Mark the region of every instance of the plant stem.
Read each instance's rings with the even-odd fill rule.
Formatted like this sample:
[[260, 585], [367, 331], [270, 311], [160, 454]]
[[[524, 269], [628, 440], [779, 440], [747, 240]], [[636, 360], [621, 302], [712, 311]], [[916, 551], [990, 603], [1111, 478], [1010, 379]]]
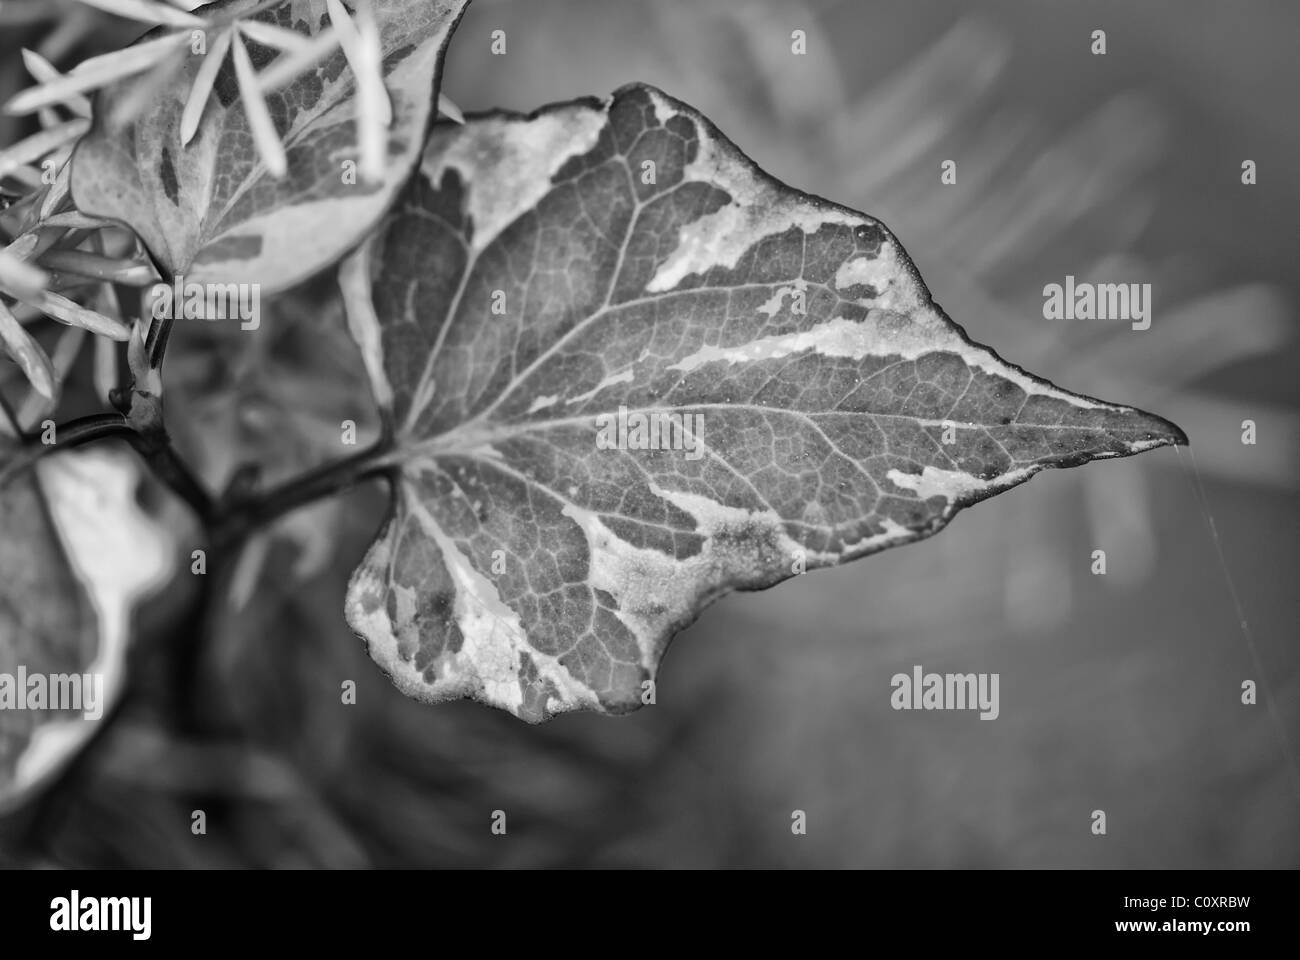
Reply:
[[146, 351], [150, 368], [154, 370], [160, 369], [170, 337], [175, 318], [169, 315], [164, 317], [150, 327], [146, 340]]
[[133, 430], [125, 437], [132, 446], [146, 461], [156, 476], [191, 507], [205, 526], [211, 523], [215, 515], [216, 509], [213, 499], [185, 461], [180, 457], [165, 435], [160, 438], [139, 433]]
[[311, 502], [342, 493], [364, 480], [391, 472], [391, 467], [380, 462], [380, 455], [386, 448], [382, 440], [377, 444], [341, 460], [324, 464], [257, 495], [219, 507], [214, 526], [227, 537], [241, 539], [254, 529]]
[[373, 446], [341, 460], [323, 464], [262, 493], [238, 497], [223, 502], [214, 499], [172, 445], [164, 430], [139, 431], [122, 413], [85, 416], [56, 427], [56, 444], [40, 444], [37, 434], [25, 435], [21, 453], [0, 470], [0, 488], [47, 454], [108, 437], [124, 438], [144, 459], [156, 476], [193, 509], [202, 523], [213, 533], [214, 539], [236, 542], [258, 527], [311, 502], [343, 492], [365, 479], [390, 473], [392, 466], [381, 459], [388, 446], [382, 439]]
[[106, 437], [119, 436], [129, 439], [136, 434], [123, 414], [96, 414], [76, 419], [55, 428], [56, 443], [46, 444], [39, 441], [40, 434], [23, 434], [24, 445], [18, 456], [0, 469], [0, 489], [16, 476], [29, 468], [39, 459], [58, 450], [77, 446]]
[[127, 421], [126, 417], [118, 413], [95, 414], [73, 420], [56, 428], [57, 447], [78, 446], [104, 437], [125, 435], [134, 432]]

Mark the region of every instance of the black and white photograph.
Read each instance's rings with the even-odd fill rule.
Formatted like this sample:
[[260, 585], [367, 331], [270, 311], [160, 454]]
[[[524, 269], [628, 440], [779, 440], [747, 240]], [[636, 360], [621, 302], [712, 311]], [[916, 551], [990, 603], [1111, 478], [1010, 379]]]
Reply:
[[[123, 941], [161, 939], [165, 888], [190, 876], [298, 871], [332, 876], [397, 871], [883, 871], [1005, 875], [1102, 876], [1125, 895], [1079, 899], [1076, 918], [1119, 940], [1153, 934], [1249, 939], [1251, 877], [1300, 867], [1300, 524], [1298, 5], [1282, 0], [216, 0], [0, 0], [0, 882], [55, 884], [21, 926]], [[116, 870], [157, 895], [113, 898]]]

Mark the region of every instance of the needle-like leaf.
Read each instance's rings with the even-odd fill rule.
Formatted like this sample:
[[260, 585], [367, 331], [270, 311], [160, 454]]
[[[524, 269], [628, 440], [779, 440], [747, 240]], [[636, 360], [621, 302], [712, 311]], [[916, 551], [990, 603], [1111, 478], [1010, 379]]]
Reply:
[[240, 19], [237, 24], [241, 34], [256, 42], [281, 51], [293, 53], [302, 53], [312, 48], [312, 38], [304, 34], [253, 19]]
[[69, 196], [71, 173], [69, 165], [65, 161], [59, 167], [54, 183], [50, 185], [41, 203], [36, 219], [43, 224], [48, 224], [48, 219]]
[[280, 56], [259, 74], [259, 85], [264, 93], [273, 92], [295, 80], [309, 68], [314, 66], [339, 47], [337, 32], [332, 28], [326, 28], [311, 38], [309, 43], [300, 50]]
[[80, 277], [129, 286], [143, 287], [155, 282], [159, 279], [156, 271], [151, 264], [137, 260], [110, 257], [91, 251], [72, 249], [54, 249], [46, 252], [38, 259], [38, 265], [49, 271], [73, 274]]
[[234, 28], [229, 28], [219, 32], [206, 54], [195, 75], [182, 115], [180, 127], [181, 144], [187, 145], [193, 138], [197, 130], [213, 88], [217, 76], [231, 44]]
[[8, 176], [16, 169], [40, 159], [59, 147], [80, 137], [89, 127], [89, 121], [81, 118], [77, 118], [59, 124], [54, 127], [36, 132], [8, 148], [0, 151], [0, 177]]
[[62, 295], [44, 290], [40, 295], [27, 301], [53, 319], [71, 326], [79, 327], [96, 334], [120, 341], [126, 341], [130, 334], [130, 327], [120, 319], [108, 317], [96, 311], [78, 304]]
[[16, 296], [22, 295], [35, 296], [47, 286], [48, 278], [43, 271], [27, 262], [23, 253], [35, 248], [38, 238], [33, 234], [26, 234], [0, 251], [0, 287]]
[[277, 178], [283, 177], [287, 171], [287, 161], [283, 147], [257, 81], [251, 62], [241, 38], [235, 37], [233, 44], [234, 66], [240, 94], [248, 120], [250, 133], [266, 167], [271, 176]]
[[51, 361], [39, 344], [19, 322], [5, 304], [0, 299], [0, 339], [10, 357], [17, 363], [32, 386], [40, 395], [50, 400], [54, 400], [56, 388], [56, 377]]
[[47, 227], [58, 227], [76, 229], [98, 230], [115, 225], [112, 221], [88, 216], [76, 210], [69, 210], [41, 218], [41, 225]]
[[169, 4], [153, 2], [149, 0], [79, 0], [82, 3], [124, 18], [157, 25], [180, 27], [202, 27], [206, 23], [203, 19], [191, 13], [187, 13]]
[[154, 67], [129, 78], [123, 83], [122, 93], [101, 107], [101, 112], [104, 116], [106, 129], [117, 130], [126, 128], [162, 94], [171, 92], [175, 87], [175, 79], [189, 55], [188, 50], [175, 50], [166, 54]]
[[367, 0], [359, 0], [357, 7], [357, 23], [353, 22], [340, 0], [325, 0], [331, 21], [337, 33], [346, 58], [353, 72], [357, 86], [356, 117], [358, 134], [361, 176], [372, 183], [383, 178], [385, 131], [392, 121], [391, 105], [383, 83], [379, 34]]
[[[24, 63], [30, 75], [41, 84], [51, 83], [62, 78], [62, 74], [47, 60], [35, 51], [24, 48], [22, 52]], [[86, 118], [91, 117], [91, 104], [88, 98], [78, 93], [74, 93], [61, 103], [78, 116]]]
[[[56, 385], [64, 382], [77, 359], [88, 335], [87, 330], [79, 326], [65, 326], [60, 333], [50, 358], [55, 372]], [[32, 390], [25, 397], [19, 411], [19, 422], [29, 426], [38, 422], [54, 411], [58, 397], [58, 391], [53, 401]]]
[[178, 32], [86, 60], [71, 71], [52, 81], [20, 92], [5, 105], [5, 112], [14, 115], [25, 115], [50, 105], [65, 102], [71, 95], [86, 92], [150, 69], [163, 57], [188, 42], [188, 33]]
[[[98, 95], [96, 123], [78, 143], [72, 163], [72, 196], [81, 213], [129, 224], [164, 271], [197, 281], [257, 283], [264, 298], [336, 262], [374, 228], [417, 162], [436, 107], [437, 81], [445, 47], [466, 0], [393, 0], [361, 10], [350, 22], [367, 41], [385, 79], [367, 84], [349, 68], [321, 0], [294, 4], [291, 11], [252, 0], [220, 0], [202, 9], [211, 22], [207, 56], [183, 56], [183, 75], [155, 93], [146, 110], [122, 130], [100, 121], [128, 91], [129, 81], [112, 85]], [[276, 54], [258, 80], [263, 96], [248, 81], [249, 63], [260, 63], [273, 52], [246, 37], [239, 57], [220, 61], [222, 27], [241, 32], [249, 22], [277, 24], [302, 34], [303, 50]], [[357, 120], [372, 122], [377, 110], [361, 104], [363, 97], [391, 106], [391, 131], [362, 126], [368, 168], [359, 171]], [[271, 97], [266, 79], [278, 72], [286, 79]], [[382, 46], [375, 56], [374, 37]]]

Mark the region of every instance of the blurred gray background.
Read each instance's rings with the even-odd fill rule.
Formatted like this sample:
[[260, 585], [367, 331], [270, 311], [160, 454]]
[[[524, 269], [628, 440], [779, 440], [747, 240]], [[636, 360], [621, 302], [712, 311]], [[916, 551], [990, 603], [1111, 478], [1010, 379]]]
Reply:
[[[469, 702], [431, 707], [404, 700], [382, 677], [342, 621], [342, 585], [383, 516], [381, 491], [358, 491], [346, 500], [339, 553], [296, 579], [292, 549], [271, 547], [257, 593], [224, 621], [197, 696], [216, 719], [200, 732], [164, 722], [147, 686], [27, 826], [25, 862], [196, 866], [1105, 867], [1294, 867], [1300, 865], [1300, 782], [1280, 735], [1300, 740], [1297, 568], [1297, 208], [1299, 7], [1290, 2], [835, 2], [475, 0], [452, 42], [443, 89], [462, 109], [520, 109], [646, 80], [698, 108], [776, 177], [884, 219], [910, 251], [938, 302], [977, 340], [1065, 388], [1154, 410], [1185, 428], [1259, 654], [1254, 664], [1194, 488], [1188, 454], [1171, 450], [1045, 475], [967, 512], [935, 539], [717, 603], [674, 643], [660, 674], [658, 705], [623, 719], [568, 715], [537, 729]], [[928, 670], [1001, 673], [1001, 717], [892, 711], [889, 678], [916, 663]], [[1044, 321], [1042, 287], [1065, 277], [1154, 284], [1152, 328], [1135, 333], [1122, 321]], [[1244, 679], [1267, 686], [1277, 710], [1239, 703]], [[189, 809], [209, 810], [209, 836], [189, 835]], [[358, 705], [339, 705], [341, 680], [358, 681]], [[808, 836], [791, 835], [791, 810], [807, 811]], [[494, 809], [508, 812], [508, 836], [488, 832]], [[1107, 31], [1107, 56], [1089, 53], [1093, 29]], [[1092, 550], [1107, 551], [1108, 575], [1090, 574]], [[494, 29], [508, 34], [507, 56], [488, 53]], [[956, 160], [958, 184], [940, 185], [940, 163]], [[1258, 185], [1240, 184], [1242, 160], [1258, 163]], [[1108, 835], [1090, 834], [1092, 810], [1106, 810]], [[790, 54], [793, 29], [807, 31], [807, 55]], [[1242, 445], [1240, 422], [1257, 421], [1258, 444]], [[159, 612], [163, 642], [186, 625]]]

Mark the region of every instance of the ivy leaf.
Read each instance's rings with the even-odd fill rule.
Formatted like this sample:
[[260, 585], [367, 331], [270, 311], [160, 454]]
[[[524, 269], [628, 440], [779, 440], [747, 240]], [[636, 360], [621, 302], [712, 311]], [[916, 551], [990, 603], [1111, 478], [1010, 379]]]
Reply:
[[[1062, 391], [970, 341], [933, 301], [902, 246], [879, 221], [787, 187], [765, 174], [696, 111], [647, 86], [629, 86], [604, 103], [584, 99], [523, 116], [497, 113], [436, 127], [418, 172], [380, 231], [341, 270], [351, 324], [392, 427], [392, 514], [350, 584], [346, 615], [374, 658], [405, 693], [432, 701], [471, 696], [535, 722], [574, 708], [620, 713], [642, 705], [666, 645], [706, 604], [732, 589], [763, 589], [804, 570], [833, 565], [934, 534], [963, 508], [1022, 482], [1039, 471], [1186, 442], [1181, 430], [1156, 416]], [[636, 428], [641, 416], [658, 416], [659, 442]]]
[[[340, 48], [265, 95], [269, 120], [285, 148], [286, 174], [277, 178], [259, 154], [256, 137], [272, 134], [256, 98], [250, 115], [225, 34], [208, 31], [207, 44], [213, 55], [223, 58], [214, 79], [205, 54], [188, 54], [176, 80], [162, 88], [135, 121], [116, 129], [103, 119], [118, 101], [134, 94], [128, 80], [102, 91], [95, 124], [73, 156], [72, 192], [77, 206], [86, 214], [123, 221], [139, 234], [157, 261], [169, 272], [195, 281], [260, 283], [263, 295], [289, 287], [336, 261], [378, 222], [420, 157], [429, 125], [433, 123], [444, 50], [468, 0], [392, 0], [376, 6], [385, 83], [392, 105], [384, 178], [378, 182], [357, 175], [356, 81]], [[330, 27], [323, 0], [279, 3], [252, 15], [251, 20], [314, 38]], [[253, 67], [273, 69], [296, 55], [248, 39], [246, 44]], [[262, 5], [256, 0], [227, 0], [202, 8], [205, 17], [229, 19]], [[195, 107], [185, 110], [193, 88], [200, 98], [213, 90], [191, 139]]]
[[[0, 490], [0, 709], [0, 811], [20, 803], [69, 760], [105, 718], [123, 688], [129, 619], [139, 599], [162, 583], [175, 567], [175, 544], [168, 530], [142, 511], [134, 499], [140, 478], [138, 462], [118, 450], [86, 449], [44, 458]], [[73, 709], [52, 709], [68, 702], [54, 700], [55, 687], [78, 696]]]

